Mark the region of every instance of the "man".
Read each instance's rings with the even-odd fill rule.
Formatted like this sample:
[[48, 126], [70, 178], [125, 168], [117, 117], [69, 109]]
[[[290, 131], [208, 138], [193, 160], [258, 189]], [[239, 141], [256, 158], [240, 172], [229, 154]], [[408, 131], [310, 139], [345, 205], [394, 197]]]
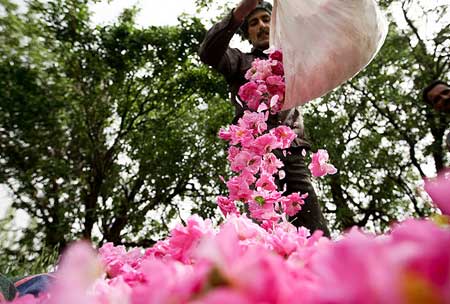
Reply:
[[[238, 120], [248, 108], [239, 101], [237, 94], [240, 87], [247, 82], [244, 76], [255, 58], [267, 59], [268, 55], [263, 52], [269, 48], [269, 36], [272, 7], [270, 3], [259, 0], [242, 0], [235, 9], [222, 20], [211, 28], [206, 35], [199, 50], [200, 59], [221, 73], [227, 81], [231, 95], [231, 101], [235, 108], [235, 117], [232, 123], [236, 124]], [[329, 236], [329, 231], [317, 200], [315, 192], [310, 179], [310, 175], [301, 153], [302, 149], [310, 150], [310, 145], [304, 138], [303, 123], [300, 108], [298, 107], [269, 116], [268, 127], [272, 128], [281, 124], [289, 126], [297, 135], [286, 157], [279, 151], [275, 151], [276, 156], [284, 163], [284, 170], [287, 176], [279, 184], [280, 189], [286, 184], [287, 189], [286, 194], [297, 192], [309, 194], [301, 210], [293, 221], [294, 225], [307, 227], [312, 232], [318, 229], [323, 231], [325, 236]], [[251, 53], [244, 53], [237, 49], [229, 47], [229, 42], [237, 31], [253, 45]]]
[[[436, 111], [445, 113], [450, 114], [450, 87], [447, 83], [440, 80], [434, 81], [423, 90], [423, 97], [424, 101], [433, 107]], [[446, 144], [449, 151], [450, 151], [450, 131], [446, 138]]]

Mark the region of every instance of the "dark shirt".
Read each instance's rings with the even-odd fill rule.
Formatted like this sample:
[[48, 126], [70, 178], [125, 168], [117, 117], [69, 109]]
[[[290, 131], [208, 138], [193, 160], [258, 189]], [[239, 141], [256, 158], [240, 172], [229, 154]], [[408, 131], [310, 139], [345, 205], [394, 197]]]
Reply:
[[[200, 46], [199, 53], [201, 60], [215, 69], [223, 75], [228, 83], [231, 96], [231, 101], [235, 108], [235, 117], [232, 123], [236, 124], [239, 118], [243, 116], [244, 111], [248, 109], [245, 103], [236, 101], [240, 98], [237, 95], [240, 87], [248, 81], [244, 77], [255, 58], [267, 59], [268, 55], [261, 50], [253, 48], [250, 53], [243, 53], [238, 49], [229, 47], [230, 41], [239, 28], [241, 24], [235, 21], [231, 12], [220, 22], [214, 25], [207, 33], [204, 40]], [[272, 128], [282, 124], [290, 127], [298, 135], [292, 144], [292, 147], [300, 147], [309, 149], [310, 145], [304, 138], [304, 129], [300, 106], [292, 109], [281, 112], [275, 115], [270, 115], [268, 122], [268, 127]]]

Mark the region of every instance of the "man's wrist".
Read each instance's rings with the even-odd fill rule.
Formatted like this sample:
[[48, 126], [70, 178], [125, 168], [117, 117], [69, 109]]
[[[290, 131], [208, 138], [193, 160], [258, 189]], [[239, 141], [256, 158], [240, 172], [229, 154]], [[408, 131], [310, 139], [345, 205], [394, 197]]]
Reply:
[[234, 10], [233, 13], [233, 17], [236, 22], [242, 23], [247, 16], [249, 14], [256, 8], [257, 4], [257, 2], [249, 0], [242, 0], [237, 6]]
[[232, 9], [230, 13], [227, 15], [226, 19], [230, 20], [228, 22], [227, 28], [230, 30], [235, 31], [241, 26], [243, 22], [238, 20], [235, 16], [234, 13], [235, 9]]
[[239, 6], [232, 10], [233, 21], [236, 23], [241, 24], [243, 23], [246, 16], [243, 12], [243, 10], [239, 8]]

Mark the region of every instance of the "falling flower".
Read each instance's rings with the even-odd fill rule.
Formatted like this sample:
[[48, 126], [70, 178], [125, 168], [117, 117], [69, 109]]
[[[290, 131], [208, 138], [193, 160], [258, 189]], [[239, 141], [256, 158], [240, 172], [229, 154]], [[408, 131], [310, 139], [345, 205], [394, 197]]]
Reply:
[[443, 214], [450, 216], [450, 169], [446, 169], [441, 172], [436, 178], [428, 179], [424, 179], [425, 186], [424, 187], [427, 192], [433, 201], [434, 204], [441, 210]]
[[337, 170], [333, 165], [328, 163], [329, 157], [328, 153], [327, 151], [323, 149], [319, 149], [317, 152], [312, 154], [312, 159], [310, 164], [308, 167], [310, 170], [313, 176], [318, 177], [320, 177], [329, 174], [334, 174], [338, 171]]

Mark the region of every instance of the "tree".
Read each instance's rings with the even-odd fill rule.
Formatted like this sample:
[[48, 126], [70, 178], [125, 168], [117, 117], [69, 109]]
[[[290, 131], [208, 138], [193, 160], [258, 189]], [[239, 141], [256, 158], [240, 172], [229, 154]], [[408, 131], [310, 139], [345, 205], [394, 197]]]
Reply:
[[0, 183], [6, 183], [14, 193], [12, 209], [26, 211], [32, 220], [8, 254], [39, 252], [44, 247], [61, 249], [71, 240], [82, 237], [101, 243], [109, 241], [119, 244], [148, 245], [166, 233], [171, 220], [184, 217], [182, 209], [192, 209], [208, 218], [215, 215], [214, 197], [223, 188], [218, 177], [225, 174], [224, 144], [217, 139], [217, 130], [232, 118], [227, 103], [227, 91], [223, 80], [197, 61], [196, 50], [206, 30], [197, 18], [180, 17], [178, 26], [138, 28], [133, 20], [137, 9], [127, 9], [113, 25], [92, 27], [87, 1], [64, 0], [44, 1], [30, 1], [26, 13], [20, 14], [12, 1], [1, 0], [1, 7], [6, 13], [0, 17], [0, 56], [0, 84], [2, 88], [0, 95]]
[[[217, 176], [226, 174], [225, 146], [216, 136], [219, 127], [232, 121], [226, 86], [222, 78], [200, 63], [195, 51], [206, 30], [197, 18], [181, 17], [179, 26], [138, 28], [133, 21], [136, 9], [126, 10], [114, 25], [93, 27], [89, 22], [88, 1], [63, 0], [31, 1], [26, 13], [20, 14], [9, 0], [0, 0], [4, 13], [0, 18], [0, 85], [3, 89], [0, 93], [0, 183], [7, 183], [14, 192], [13, 210], [25, 210], [31, 217], [30, 225], [8, 252], [10, 257], [19, 252], [38, 252], [43, 248], [62, 248], [70, 240], [81, 237], [89, 238], [99, 243], [110, 241], [120, 244], [147, 246], [167, 232], [169, 222], [183, 214], [184, 204], [192, 206], [192, 212], [208, 217], [214, 217], [214, 196], [225, 191]], [[432, 211], [417, 187], [430, 162], [437, 172], [449, 162], [442, 140], [450, 122], [447, 116], [435, 112], [421, 101], [421, 91], [433, 78], [448, 80], [450, 53], [445, 6], [426, 7], [427, 1], [387, 0], [379, 2], [384, 6], [397, 6], [405, 21], [403, 28], [392, 21], [386, 42], [377, 57], [362, 73], [319, 101], [314, 101], [304, 107], [306, 128], [314, 148], [328, 148], [333, 163], [340, 170], [339, 174], [317, 181], [319, 196], [334, 229], [337, 233], [354, 225], [382, 232], [394, 221], [407, 216], [426, 216]], [[420, 23], [425, 17], [438, 26], [434, 33], [422, 34]], [[217, 4], [214, 0], [196, 0], [199, 9]], [[0, 228], [7, 230], [9, 226], [0, 224]]]

